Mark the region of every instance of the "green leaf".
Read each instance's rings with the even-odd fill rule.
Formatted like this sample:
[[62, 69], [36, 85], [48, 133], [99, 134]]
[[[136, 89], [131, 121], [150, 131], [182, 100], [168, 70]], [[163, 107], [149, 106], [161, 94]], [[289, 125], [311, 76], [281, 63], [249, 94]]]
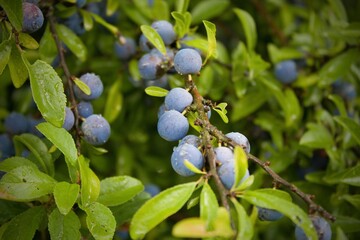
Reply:
[[358, 144], [360, 145], [360, 128], [359, 124], [352, 119], [347, 117], [337, 116], [339, 117], [334, 117], [334, 120], [338, 123], [348, 131], [349, 131]]
[[239, 240], [249, 240], [253, 239], [254, 232], [254, 228], [250, 218], [247, 214], [244, 208], [235, 198], [231, 198], [231, 202], [232, 202], [235, 208], [237, 215], [238, 220], [238, 224], [237, 228], [238, 232], [236, 239]]
[[134, 178], [127, 176], [118, 176], [114, 177], [104, 178], [100, 183], [100, 193], [98, 201], [106, 206], [114, 206], [119, 205], [131, 199], [140, 192], [144, 190], [144, 187], [140, 181]]
[[9, 223], [4, 233], [3, 234], [2, 239], [30, 240], [33, 239], [36, 231], [40, 226], [42, 222], [46, 219], [46, 209], [42, 206], [36, 206], [29, 209], [13, 218]]
[[338, 95], [332, 94], [328, 96], [329, 99], [334, 102], [339, 111], [339, 112], [341, 116], [342, 117], [346, 117], [347, 115], [347, 113], [345, 105], [343, 98], [342, 98]]
[[16, 157], [11, 157], [4, 160], [0, 162], [0, 171], [8, 172], [18, 167], [23, 166], [28, 166], [37, 169], [38, 167], [33, 162], [28, 159], [22, 157], [14, 156]]
[[22, 152], [24, 148], [22, 145], [26, 146], [26, 147], [34, 156], [34, 158], [29, 159], [31, 160], [38, 166], [40, 170], [50, 175], [50, 176], [54, 176], [54, 163], [53, 163], [51, 154], [48, 151], [48, 149], [45, 143], [38, 137], [32, 134], [25, 133], [23, 134], [14, 136], [14, 142], [17, 153], [21, 153]]
[[123, 95], [121, 94], [120, 87], [121, 82], [119, 81], [115, 81], [110, 88], [108, 93], [103, 116], [110, 123], [112, 123], [117, 117], [120, 113], [122, 109], [123, 105]]
[[226, 124], [227, 123], [229, 122], [227, 115], [226, 116], [227, 112], [226, 107], [227, 107], [227, 103], [219, 103], [221, 104], [217, 104], [213, 110], [215, 110]]
[[106, 6], [106, 15], [109, 16], [113, 15], [116, 11], [118, 8], [120, 4], [120, 2], [116, 0], [108, 0]]
[[235, 7], [234, 11], [236, 15], [239, 19], [241, 22], [245, 34], [247, 45], [249, 51], [253, 51], [256, 45], [257, 39], [257, 32], [255, 22], [251, 15], [247, 12], [243, 10], [236, 8]]
[[50, 64], [54, 59], [58, 52], [57, 49], [56, 44], [51, 32], [50, 31], [49, 24], [46, 25], [45, 31], [40, 41], [39, 51], [40, 55], [40, 59], [45, 61]]
[[207, 36], [208, 46], [206, 59], [204, 60], [203, 65], [205, 65], [207, 61], [210, 57], [217, 57], [216, 37], [216, 28], [215, 24], [205, 20], [203, 20], [203, 23], [205, 27], [207, 34]]
[[61, 214], [65, 215], [69, 213], [76, 201], [78, 197], [80, 189], [80, 186], [77, 184], [71, 184], [67, 182], [60, 182], [55, 185], [54, 190], [54, 194], [55, 202]]
[[226, 9], [229, 5], [231, 1], [225, 0], [209, 0], [201, 2], [200, 2], [192, 8], [191, 14], [193, 19], [192, 22], [194, 25], [198, 24], [203, 20], [207, 20], [217, 16], [220, 16]]
[[332, 9], [335, 13], [337, 15], [338, 19], [344, 22], [345, 24], [348, 21], [346, 11], [344, 6], [341, 0], [329, 0], [329, 3]]
[[56, 181], [48, 175], [32, 167], [28, 166], [21, 166], [10, 171], [3, 176], [0, 182], [0, 198], [15, 201], [31, 201], [48, 194], [52, 193], [55, 185]]
[[287, 200], [284, 200], [284, 198], [278, 196], [276, 192], [282, 192], [274, 189], [272, 192], [269, 188], [266, 192], [257, 190], [253, 191], [248, 190], [242, 193], [244, 194], [239, 196], [253, 205], [265, 208], [273, 209], [278, 211], [285, 215], [290, 219], [297, 225], [302, 228], [309, 239], [317, 239], [317, 234], [313, 225], [307, 214], [298, 206]]
[[86, 222], [89, 230], [94, 238], [99, 240], [112, 239], [115, 231], [116, 226], [116, 222], [114, 217], [110, 209], [100, 203], [96, 202], [94, 202], [83, 208], [87, 215], [86, 220]]
[[81, 61], [85, 61], [87, 57], [87, 51], [86, 47], [82, 41], [74, 32], [64, 25], [60, 24], [56, 24], [56, 31], [59, 37], [71, 51], [72, 53], [78, 57]]
[[360, 194], [356, 194], [354, 195], [343, 195], [341, 198], [347, 201], [351, 204], [356, 208], [359, 210], [360, 210]]
[[19, 41], [20, 45], [28, 49], [30, 49], [34, 50], [39, 48], [39, 43], [31, 36], [29, 34], [23, 33], [20, 32], [18, 36]]
[[236, 146], [234, 149], [234, 160], [235, 176], [234, 185], [233, 183], [232, 189], [235, 189], [240, 183], [240, 182], [245, 175], [246, 172], [248, 168], [248, 161], [247, 156], [243, 148], [239, 146]]
[[191, 182], [189, 183], [177, 185], [163, 191], [146, 202], [135, 214], [132, 219], [130, 226], [130, 234], [131, 238], [136, 239], [140, 239], [144, 238], [145, 234], [168, 217], [180, 210], [181, 208], [186, 202], [190, 197], [194, 190], [197, 182]]
[[22, 29], [23, 12], [22, 9], [22, 0], [10, 0], [12, 1], [4, 0], [0, 0], [0, 6], [5, 10], [6, 14], [6, 15], [11, 23], [15, 28], [17, 31], [21, 31]]
[[30, 81], [32, 92], [33, 97], [36, 104], [44, 119], [52, 124], [57, 127], [62, 127], [64, 121], [66, 101], [66, 97], [64, 91], [62, 80], [51, 66], [45, 62], [41, 60], [37, 60], [36, 62], [28, 67], [30, 77]]
[[71, 211], [66, 215], [61, 214], [59, 210], [55, 208], [51, 213], [49, 216], [48, 224], [49, 234], [50, 232], [50, 237], [52, 240], [79, 239], [81, 238], [81, 234], [79, 230], [80, 230], [81, 224], [79, 219], [77, 215], [72, 211]]
[[184, 165], [191, 171], [198, 174], [206, 174], [206, 172], [202, 171], [196, 167], [191, 162], [186, 159], [184, 161]]
[[360, 166], [358, 163], [358, 165], [351, 168], [335, 172], [331, 174], [327, 174], [323, 179], [325, 181], [330, 184], [344, 183], [349, 185], [356, 186], [360, 187]]
[[3, 72], [3, 71], [8, 63], [10, 58], [12, 45], [10, 40], [5, 40], [7, 41], [3, 41], [0, 45], [0, 76]]
[[219, 206], [216, 196], [212, 189], [206, 181], [202, 188], [202, 190], [200, 196], [200, 218], [205, 221], [207, 230], [211, 230], [214, 229], [213, 222], [217, 215], [217, 210]]
[[80, 14], [82, 15], [83, 19], [83, 24], [86, 31], [90, 31], [93, 27], [93, 21], [94, 23], [92, 15], [88, 11], [81, 9], [80, 10]]
[[268, 94], [264, 91], [249, 91], [244, 97], [236, 101], [236, 105], [233, 106], [233, 111], [231, 116], [231, 120], [233, 121], [237, 121], [247, 116], [255, 111], [260, 107], [266, 102], [268, 98]]
[[176, 7], [177, 11], [182, 12], [180, 13], [185, 13], [187, 11], [190, 0], [179, 0], [177, 1], [176, 2]]
[[279, 48], [275, 45], [271, 43], [267, 46], [271, 61], [271, 62], [275, 64], [282, 61], [290, 59], [300, 59], [304, 58], [304, 54], [297, 49], [296, 48], [288, 47]]
[[76, 86], [80, 88], [80, 90], [86, 94], [86, 95], [90, 95], [91, 94], [91, 90], [89, 86], [78, 78], [74, 78], [73, 80]]
[[28, 77], [28, 71], [24, 62], [23, 58], [25, 58], [25, 56], [23, 56], [23, 51], [22, 53], [13, 41], [9, 62], [8, 60], [8, 65], [10, 72], [11, 79], [13, 83], [13, 85], [17, 88], [21, 87], [24, 84]]
[[85, 159], [81, 154], [78, 159], [80, 171], [81, 183], [81, 201], [82, 205], [86, 207], [88, 205], [96, 201], [98, 198], [100, 191], [100, 181], [96, 174], [89, 168], [88, 164]]
[[36, 128], [48, 139], [63, 153], [66, 158], [66, 160], [70, 162], [72, 166], [76, 166], [77, 156], [77, 151], [74, 140], [69, 132], [64, 129], [65, 128], [60, 128], [53, 126], [53, 125], [46, 122], [45, 122], [38, 124]]
[[162, 38], [156, 30], [150, 26], [145, 25], [141, 25], [140, 27], [142, 32], [144, 35], [154, 46], [156, 48], [164, 55], [166, 55], [166, 48]]
[[169, 5], [167, 1], [159, 0], [154, 0], [153, 6], [152, 6], [151, 10], [152, 18], [156, 19], [169, 20]]
[[146, 192], [141, 192], [141, 193], [135, 196], [135, 197], [128, 201], [120, 205], [114, 207], [110, 207], [110, 209], [113, 213], [116, 219], [117, 225], [121, 225], [130, 221], [135, 213], [145, 202], [151, 198], [150, 194]]
[[186, 26], [184, 14], [183, 14], [179, 12], [172, 12], [171, 14], [172, 16], [175, 20], [174, 30], [175, 30], [177, 36], [181, 39], [189, 30], [189, 26]]
[[324, 149], [333, 147], [334, 142], [332, 137], [330, 133], [326, 127], [320, 124], [310, 123], [307, 126], [308, 129], [301, 138], [300, 141], [300, 145], [309, 146], [307, 147], [316, 148], [324, 148]]
[[[182, 43], [184, 43], [189, 46], [192, 47], [199, 49], [202, 52], [207, 53], [209, 49], [208, 45], [208, 41], [204, 39], [199, 38], [195, 38], [197, 39], [194, 39], [182, 41]], [[203, 64], [204, 66], [204, 63]]]
[[148, 96], [161, 97], [165, 97], [168, 93], [169, 91], [166, 89], [160, 87], [154, 86], [150, 86], [145, 89], [146, 94], [150, 95]]
[[354, 48], [352, 48], [344, 52], [333, 58], [325, 64], [322, 67], [319, 71], [319, 76], [320, 76], [322, 80], [321, 85], [328, 85], [335, 81], [339, 78], [342, 77], [349, 71], [352, 64], [358, 60], [360, 56], [360, 51]]

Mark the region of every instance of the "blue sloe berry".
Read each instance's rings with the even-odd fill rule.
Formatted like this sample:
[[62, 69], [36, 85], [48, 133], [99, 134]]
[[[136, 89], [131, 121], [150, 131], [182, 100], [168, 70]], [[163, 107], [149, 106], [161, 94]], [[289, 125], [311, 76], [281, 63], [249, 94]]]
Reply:
[[274, 221], [278, 220], [283, 217], [283, 214], [275, 210], [266, 208], [258, 207], [257, 206], [258, 210], [258, 218], [263, 221]]
[[183, 138], [181, 140], [179, 144], [180, 145], [181, 145], [186, 143], [192, 145], [196, 147], [199, 147], [201, 143], [201, 141], [199, 137], [195, 135], [193, 135], [189, 134], [191, 135], [187, 135]]
[[83, 24], [83, 20], [81, 16], [78, 12], [76, 12], [70, 16], [66, 19], [65, 18], [64, 24], [69, 28], [75, 33], [78, 35], [81, 35], [85, 33], [86, 31]]
[[77, 7], [81, 8], [85, 6], [87, 2], [87, 0], [76, 0], [76, 3]]
[[195, 175], [195, 173], [191, 171], [184, 165], [184, 161], [187, 160], [192, 163], [195, 167], [201, 170], [204, 164], [203, 156], [202, 155], [198, 148], [190, 144], [184, 143], [184, 144], [178, 146], [178, 147], [174, 148], [174, 150], [171, 157], [171, 163], [173, 168], [179, 175], [184, 176], [190, 176]]
[[146, 52], [150, 52], [150, 51], [153, 47], [153, 46], [145, 36], [146, 35], [142, 34], [139, 39], [139, 44], [141, 51]]
[[39, 137], [43, 137], [43, 134], [35, 127], [39, 124], [45, 121], [43, 118], [37, 119], [30, 117], [29, 119], [28, 117], [29, 127], [29, 133], [33, 134]]
[[44, 17], [43, 14], [38, 6], [34, 4], [26, 2], [22, 2], [23, 18], [23, 22], [22, 31], [28, 33], [32, 33], [38, 30], [42, 27], [44, 21]]
[[[311, 216], [310, 218], [314, 226], [317, 233], [318, 237], [319, 240], [331, 240], [332, 233], [330, 225], [325, 219], [319, 216], [313, 215], [315, 216]], [[298, 226], [296, 226], [295, 232], [295, 236], [296, 240], [308, 240], [307, 236], [306, 235], [302, 229]]]
[[[221, 181], [227, 189], [231, 189], [235, 181], [235, 177], [234, 160], [230, 161], [228, 161], [219, 166], [217, 170]], [[241, 183], [246, 180], [249, 176], [249, 172], [247, 169], [245, 175], [241, 180], [240, 183]]]
[[176, 70], [179, 74], [196, 74], [200, 71], [202, 64], [202, 60], [200, 55], [196, 50], [189, 48], [184, 48], [186, 49], [182, 49], [175, 54], [174, 61], [174, 66]]
[[120, 44], [120, 42], [116, 41], [114, 47], [116, 56], [120, 59], [123, 60], [127, 60], [131, 58], [136, 52], [136, 44], [133, 38], [125, 37], [125, 42], [124, 44]]
[[103, 144], [109, 139], [111, 131], [110, 126], [107, 120], [103, 117], [101, 115], [93, 114], [86, 118], [82, 124], [81, 129], [84, 135], [84, 140], [90, 144], [93, 145], [99, 145]]
[[182, 88], [178, 88], [178, 87], [170, 90], [166, 96], [164, 102], [167, 109], [171, 110], [175, 110], [181, 112], [188, 106], [193, 102], [193, 98], [191, 94], [186, 90]]
[[164, 103], [159, 107], [158, 114], [159, 115], [157, 115], [159, 119], [165, 112], [165, 111], [169, 111], [168, 110], [165, 105], [165, 103]]
[[159, 34], [163, 40], [165, 44], [165, 45], [169, 45], [173, 43], [176, 39], [176, 36], [173, 25], [169, 22], [165, 20], [160, 20], [152, 23], [151, 27], [155, 29]]
[[230, 148], [221, 146], [219, 147], [214, 148], [214, 150], [217, 160], [222, 164], [224, 164], [229, 161], [233, 161], [234, 159], [234, 154], [232, 150]]
[[283, 83], [287, 84], [291, 83], [296, 80], [298, 75], [296, 67], [296, 63], [292, 60], [286, 60], [281, 62], [280, 62], [275, 65], [274, 73], [276, 78]]
[[19, 134], [23, 133], [28, 132], [29, 128], [29, 124], [28, 120], [23, 114], [15, 112], [13, 112], [6, 116], [4, 123], [5, 131], [11, 134]]
[[158, 185], [154, 184], [145, 184], [144, 189], [144, 191], [150, 194], [151, 196], [152, 197], [156, 195], [161, 191]]
[[93, 114], [93, 107], [91, 103], [92, 102], [82, 101], [80, 102], [79, 102], [77, 106], [79, 115], [84, 118], [86, 118], [91, 115]]
[[157, 129], [160, 136], [164, 139], [168, 141], [177, 141], [183, 138], [187, 133], [189, 128], [189, 124], [186, 117], [183, 116], [180, 112], [173, 110], [169, 110], [164, 113], [159, 119], [157, 125]]
[[334, 93], [339, 95], [343, 98], [348, 101], [354, 100], [356, 98], [357, 94], [356, 90], [353, 84], [344, 81], [340, 79], [338, 80], [337, 80], [332, 84], [333, 90]]
[[238, 132], [229, 132], [231, 133], [227, 133], [226, 136], [238, 144], [245, 147], [244, 151], [245, 150], [248, 154], [250, 151], [250, 144], [248, 140], [245, 135], [242, 134]]
[[1, 134], [0, 137], [0, 160], [2, 160], [8, 158], [12, 156], [14, 156], [15, 152], [14, 146], [12, 141], [8, 134]]
[[158, 54], [154, 53], [149, 53], [145, 54], [139, 59], [138, 66], [141, 77], [146, 80], [152, 80], [157, 79], [164, 75], [165, 71], [162, 66], [163, 62], [163, 61], [162, 57]]
[[165, 88], [168, 86], [168, 78], [166, 74], [161, 77], [157, 79], [151, 80], [146, 80], [145, 78], [145, 85], [148, 86], [156, 86], [160, 87]]
[[69, 107], [65, 107], [65, 119], [62, 127], [68, 131], [74, 126], [75, 119], [74, 115], [72, 111]]
[[96, 99], [97, 98], [102, 94], [103, 90], [103, 84], [99, 76], [96, 75], [92, 73], [87, 73], [78, 78], [83, 82], [89, 87], [91, 91], [90, 95], [85, 94], [78, 86], [74, 85], [74, 92], [77, 98], [81, 99], [82, 100], [87, 100], [87, 101]]

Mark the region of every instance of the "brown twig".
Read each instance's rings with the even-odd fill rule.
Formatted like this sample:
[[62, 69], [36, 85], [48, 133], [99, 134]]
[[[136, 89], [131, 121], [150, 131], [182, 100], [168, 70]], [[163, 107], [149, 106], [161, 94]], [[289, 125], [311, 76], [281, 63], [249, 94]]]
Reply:
[[278, 39], [279, 39], [281, 45], [286, 45], [288, 41], [287, 37], [285, 36], [283, 32], [277, 25], [274, 21], [273, 18], [274, 20], [273, 16], [270, 15], [266, 8], [263, 4], [262, 1], [257, 0], [253, 0], [250, 2], [252, 2], [259, 13], [263, 17], [265, 21], [268, 25], [271, 30], [273, 35]]
[[203, 143], [205, 152], [205, 156], [208, 162], [210, 170], [209, 173], [213, 177], [219, 193], [220, 195], [221, 202], [224, 207], [229, 210], [229, 204], [227, 198], [228, 190], [226, 190], [219, 177], [216, 170], [216, 159], [215, 154], [213, 148], [211, 144], [211, 135], [208, 130], [211, 125], [207, 117], [206, 111], [203, 102], [203, 98], [196, 87], [192, 79], [191, 75], [187, 75], [186, 88], [190, 90], [191, 94], [193, 95], [194, 101], [193, 101], [200, 119], [201, 119], [201, 123], [203, 131], [201, 133]]
[[50, 30], [55, 41], [59, 56], [60, 61], [60, 65], [64, 72], [67, 81], [69, 93], [70, 102], [73, 109], [75, 120], [75, 128], [76, 134], [75, 141], [77, 150], [79, 156], [81, 153], [81, 134], [82, 134], [81, 130], [79, 126], [80, 120], [80, 116], [78, 112], [76, 99], [75, 96], [73, 88], [73, 81], [74, 77], [71, 74], [67, 65], [65, 58], [64, 49], [62, 43], [57, 34], [56, 29], [56, 21], [54, 16], [53, 13], [54, 9], [51, 5], [47, 14], [47, 18], [49, 22], [50, 28]]

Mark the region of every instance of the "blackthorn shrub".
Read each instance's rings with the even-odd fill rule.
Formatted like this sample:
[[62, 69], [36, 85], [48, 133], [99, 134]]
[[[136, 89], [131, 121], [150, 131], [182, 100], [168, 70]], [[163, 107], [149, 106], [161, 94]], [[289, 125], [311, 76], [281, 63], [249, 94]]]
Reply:
[[93, 73], [87, 73], [78, 78], [83, 82], [89, 87], [91, 91], [90, 95], [85, 94], [78, 86], [74, 85], [74, 92], [77, 98], [81, 99], [82, 100], [87, 100], [85, 101], [93, 100], [97, 98], [102, 94], [103, 90], [103, 84], [99, 76], [98, 76]]
[[163, 40], [166, 45], [170, 45], [171, 44], [176, 40], [176, 35], [173, 26], [170, 22], [164, 20], [160, 20], [152, 23], [151, 27], [155, 29], [159, 34]]
[[266, 208], [258, 207], [257, 206], [258, 210], [258, 218], [263, 221], [274, 221], [278, 220], [283, 217], [283, 214], [275, 210]]
[[101, 145], [105, 143], [106, 143], [110, 136], [111, 130], [110, 131], [110, 126], [107, 120], [103, 117], [101, 115], [93, 114], [86, 118], [82, 124], [81, 127], [84, 136], [84, 140], [88, 143], [92, 145]]
[[291, 83], [296, 80], [298, 75], [297, 71], [296, 64], [293, 60], [286, 60], [281, 62], [280, 62], [275, 65], [274, 73], [276, 78], [283, 83], [287, 84]]
[[29, 128], [29, 124], [28, 120], [23, 114], [15, 112], [11, 112], [5, 119], [4, 123], [5, 131], [9, 133], [14, 135], [23, 133], [27, 132]]
[[175, 55], [174, 60], [174, 66], [176, 70], [179, 74], [198, 74], [202, 66], [202, 60], [200, 55], [196, 50], [189, 48], [179, 50]]
[[159, 119], [157, 124], [157, 128], [159, 135], [163, 138], [168, 141], [176, 141], [182, 139], [187, 133], [189, 129], [189, 124], [187, 118], [185, 117], [179, 112], [175, 110], [170, 110], [165, 112], [164, 112]]
[[[318, 237], [319, 240], [331, 240], [332, 233], [330, 225], [325, 219], [319, 216], [315, 215], [310, 217], [313, 224], [317, 233]], [[296, 226], [295, 231], [295, 236], [296, 240], [308, 240], [308, 239], [301, 227]]]
[[80, 102], [79, 102], [77, 106], [79, 115], [84, 118], [86, 118], [91, 115], [93, 114], [93, 107], [91, 102], [86, 101], [82, 101]]
[[164, 102], [167, 109], [171, 110], [175, 110], [181, 112], [188, 106], [193, 102], [193, 98], [191, 94], [189, 92], [182, 88], [172, 88], [166, 96]]
[[65, 119], [62, 127], [67, 130], [69, 131], [74, 125], [75, 119], [73, 111], [72, 112], [71, 108], [67, 107], [65, 109]]
[[238, 132], [231, 132], [224, 135], [229, 138], [238, 144], [246, 148], [244, 150], [248, 153], [250, 153], [250, 144], [246, 136]]
[[190, 170], [184, 165], [184, 161], [187, 160], [200, 170], [201, 170], [204, 164], [204, 161], [203, 156], [199, 149], [192, 145], [187, 143], [184, 143], [175, 148], [172, 154], [171, 159], [171, 164], [173, 168], [179, 175], [184, 176], [192, 176], [196, 174]]
[[22, 30], [27, 33], [31, 33], [35, 32], [41, 28], [44, 22], [44, 17], [42, 12], [38, 6], [34, 4], [26, 2], [22, 2], [23, 16], [23, 25]]

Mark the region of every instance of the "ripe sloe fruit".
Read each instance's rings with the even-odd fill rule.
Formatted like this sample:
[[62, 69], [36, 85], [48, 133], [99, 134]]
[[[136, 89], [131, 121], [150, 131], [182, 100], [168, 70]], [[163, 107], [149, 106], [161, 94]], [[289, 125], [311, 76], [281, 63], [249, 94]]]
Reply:
[[145, 184], [144, 187], [144, 191], [150, 194], [151, 196], [152, 197], [156, 195], [161, 191], [158, 185], [152, 184]]
[[[314, 226], [317, 233], [318, 237], [319, 240], [331, 240], [332, 233], [330, 225], [325, 219], [319, 216], [311, 216], [310, 218]], [[305, 233], [304, 232], [299, 226], [296, 226], [295, 232], [295, 236], [296, 240], [308, 240]]]
[[84, 118], [86, 118], [91, 115], [93, 114], [93, 107], [91, 103], [86, 101], [82, 101], [80, 102], [79, 102], [77, 106], [79, 115]]
[[0, 160], [2, 160], [10, 157], [14, 155], [15, 153], [15, 151], [13, 143], [10, 137], [6, 134], [1, 134], [0, 137]]
[[149, 52], [151, 53], [144, 54], [139, 60], [138, 65], [140, 74], [143, 79], [148, 80], [152, 80], [157, 79], [164, 75], [165, 71], [162, 67], [163, 62], [162, 58], [159, 54], [153, 53]]
[[297, 79], [297, 75], [298, 75], [296, 67], [296, 63], [292, 60], [287, 60], [280, 62], [275, 65], [274, 73], [276, 78], [283, 83], [287, 84], [291, 83]]
[[194, 146], [190, 144], [185, 143], [175, 148], [172, 154], [171, 159], [171, 163], [173, 168], [179, 175], [184, 176], [190, 176], [195, 175], [195, 173], [191, 171], [184, 165], [184, 161], [187, 160], [193, 164], [194, 166], [200, 170], [203, 167], [204, 163], [203, 157], [200, 151]]
[[202, 60], [200, 55], [196, 50], [189, 48], [184, 48], [186, 49], [182, 49], [175, 54], [174, 61], [174, 66], [176, 70], [179, 74], [196, 74], [200, 71], [202, 64]]
[[[235, 181], [235, 176], [234, 161], [232, 160], [233, 161], [228, 161], [221, 165], [218, 169], [218, 174], [222, 182], [227, 189], [231, 189]], [[240, 183], [241, 183], [246, 180], [249, 176], [249, 172], [247, 169], [245, 175], [241, 180]]]
[[12, 112], [6, 117], [4, 123], [5, 131], [11, 134], [19, 134], [27, 132], [29, 128], [29, 123], [26, 117], [22, 114], [16, 112]]
[[182, 138], [179, 144], [180, 145], [187, 143], [188, 144], [192, 145], [196, 147], [199, 147], [201, 143], [201, 141], [199, 137], [194, 135], [187, 135], [183, 138]]
[[174, 88], [170, 90], [166, 96], [164, 102], [167, 109], [171, 110], [175, 110], [181, 112], [188, 106], [193, 102], [193, 98], [191, 94], [189, 92], [182, 88]]
[[164, 20], [160, 20], [152, 23], [151, 27], [155, 29], [159, 34], [163, 40], [165, 44], [165, 45], [169, 45], [175, 41], [176, 37], [176, 36], [173, 25], [169, 22]]
[[187, 133], [189, 128], [189, 124], [186, 117], [185, 117], [179, 112], [175, 110], [169, 110], [162, 114], [158, 121], [157, 125], [157, 129], [160, 136], [164, 139], [168, 141], [176, 141], [182, 139]]
[[42, 27], [44, 21], [44, 17], [43, 14], [37, 5], [31, 3], [25, 2], [23, 2], [22, 5], [23, 14], [22, 31], [28, 33], [32, 33], [38, 30]]
[[230, 148], [221, 146], [222, 147], [218, 147], [214, 148], [214, 150], [217, 160], [222, 164], [224, 164], [229, 161], [234, 161], [234, 154], [232, 150]]
[[110, 130], [110, 126], [107, 120], [103, 117], [101, 115], [93, 114], [86, 118], [84, 122], [83, 122], [81, 126], [81, 130], [83, 131], [85, 141], [92, 145], [99, 145], [103, 144], [109, 139], [111, 131]]
[[123, 44], [118, 43], [120, 42], [116, 42], [114, 46], [116, 56], [120, 59], [123, 60], [127, 60], [131, 58], [136, 52], [136, 45], [134, 39], [127, 37], [125, 38], [126, 42]]
[[74, 92], [77, 98], [81, 99], [82, 100], [87, 100], [87, 101], [96, 99], [97, 98], [102, 94], [103, 90], [103, 85], [101, 79], [96, 75], [92, 73], [87, 73], [78, 78], [83, 82], [89, 87], [91, 91], [90, 95], [85, 94], [78, 86], [74, 85]]
[[257, 206], [258, 210], [258, 218], [263, 221], [275, 221], [283, 217], [283, 214], [275, 210], [266, 208], [258, 207]]
[[235, 142], [240, 145], [245, 146], [245, 149], [244, 149], [248, 154], [250, 151], [250, 144], [248, 140], [245, 135], [242, 134], [238, 132], [229, 132], [231, 133], [227, 133], [226, 136]]
[[65, 119], [62, 127], [68, 131], [74, 126], [75, 119], [74, 115], [72, 111], [69, 107], [65, 107]]

